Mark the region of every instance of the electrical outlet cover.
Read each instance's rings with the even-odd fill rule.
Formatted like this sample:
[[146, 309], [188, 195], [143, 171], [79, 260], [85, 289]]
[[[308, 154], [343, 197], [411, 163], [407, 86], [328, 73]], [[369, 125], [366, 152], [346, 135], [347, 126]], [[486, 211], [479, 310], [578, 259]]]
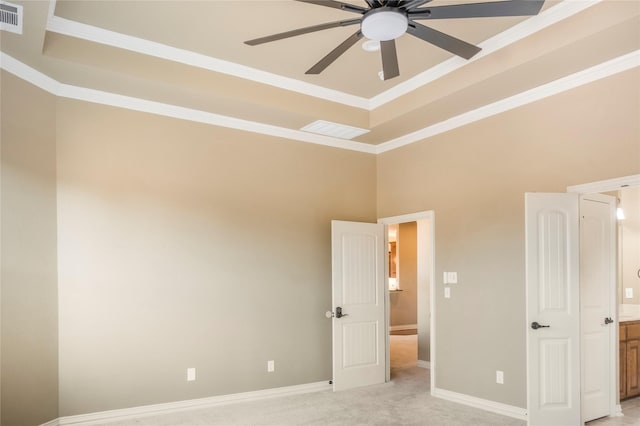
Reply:
[[187, 368], [187, 381], [195, 381], [196, 379], [196, 368]]

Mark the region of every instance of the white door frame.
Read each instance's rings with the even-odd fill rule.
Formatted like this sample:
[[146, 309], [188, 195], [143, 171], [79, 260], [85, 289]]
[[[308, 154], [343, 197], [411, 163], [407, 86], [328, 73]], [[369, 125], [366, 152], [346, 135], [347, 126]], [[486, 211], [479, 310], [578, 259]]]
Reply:
[[[388, 243], [388, 234], [387, 229], [388, 225], [428, 220], [430, 256], [429, 262], [431, 264], [429, 277], [430, 281], [429, 289], [430, 297], [430, 358], [429, 364], [430, 374], [430, 390], [431, 394], [435, 388], [435, 367], [436, 363], [435, 354], [436, 354], [435, 347], [436, 343], [435, 332], [435, 309], [436, 311], [435, 301], [435, 214], [433, 210], [382, 218], [378, 219], [378, 223], [385, 224], [385, 243]], [[390, 380], [389, 326], [389, 291], [387, 284], [385, 301], [386, 329], [387, 350], [386, 353], [386, 381]], [[388, 276], [388, 262], [385, 262], [385, 275]]]
[[[613, 313], [616, 326], [614, 333], [611, 333], [610, 342], [611, 353], [610, 372], [610, 388], [611, 392], [610, 405], [610, 416], [617, 416], [622, 415], [621, 405], [618, 402], [619, 389], [618, 388], [618, 374], [619, 342], [618, 338], [619, 330], [619, 323], [617, 318], [618, 304], [617, 272], [617, 268], [612, 268], [610, 279], [610, 296], [611, 304], [610, 308]], [[640, 186], [640, 174], [600, 181], [566, 187], [568, 193], [589, 194], [616, 191], [626, 187], [635, 186]], [[612, 244], [612, 249], [616, 259], [615, 246]]]

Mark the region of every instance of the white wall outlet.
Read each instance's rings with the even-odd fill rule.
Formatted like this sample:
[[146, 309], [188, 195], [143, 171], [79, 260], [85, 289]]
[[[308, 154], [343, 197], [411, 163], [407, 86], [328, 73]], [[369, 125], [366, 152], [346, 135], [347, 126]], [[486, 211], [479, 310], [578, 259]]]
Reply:
[[504, 372], [499, 370], [497, 370], [496, 373], [496, 383], [499, 384], [504, 384]]
[[451, 291], [450, 287], [445, 287], [444, 290], [444, 297], [448, 299], [449, 298], [451, 298]]
[[449, 284], [456, 284], [457, 282], [457, 272], [448, 272], [448, 276], [447, 280]]
[[633, 298], [633, 288], [625, 288], [625, 298], [629, 299]]
[[187, 381], [195, 381], [196, 379], [196, 368], [187, 368]]
[[443, 282], [444, 284], [448, 284], [449, 283], [448, 278], [448, 274], [450, 273], [446, 272], [443, 272]]
[[275, 364], [274, 360], [269, 360], [267, 363], [267, 371], [270, 372], [274, 372], [275, 370]]

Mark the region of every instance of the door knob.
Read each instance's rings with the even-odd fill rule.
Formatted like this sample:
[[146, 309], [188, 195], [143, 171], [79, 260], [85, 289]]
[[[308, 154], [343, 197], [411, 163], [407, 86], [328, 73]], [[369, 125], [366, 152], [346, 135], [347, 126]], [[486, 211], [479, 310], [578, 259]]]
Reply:
[[604, 321], [605, 325], [613, 323], [615, 321], [610, 317], [608, 317], [604, 319]]
[[348, 314], [344, 314], [342, 313], [342, 309], [341, 307], [337, 307], [335, 316], [336, 318], [340, 318], [346, 316], [348, 316]]
[[531, 328], [535, 330], [539, 329], [540, 328], [548, 328], [551, 326], [547, 325], [542, 325], [535, 321], [531, 323]]

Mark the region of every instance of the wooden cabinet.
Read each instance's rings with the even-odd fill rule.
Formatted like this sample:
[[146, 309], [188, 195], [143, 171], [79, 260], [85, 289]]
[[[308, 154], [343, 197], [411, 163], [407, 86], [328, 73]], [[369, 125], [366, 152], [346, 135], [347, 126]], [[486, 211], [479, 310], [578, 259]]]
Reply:
[[640, 321], [620, 323], [619, 345], [620, 351], [620, 361], [619, 365], [620, 375], [620, 399], [630, 398], [635, 396], [640, 395]]

